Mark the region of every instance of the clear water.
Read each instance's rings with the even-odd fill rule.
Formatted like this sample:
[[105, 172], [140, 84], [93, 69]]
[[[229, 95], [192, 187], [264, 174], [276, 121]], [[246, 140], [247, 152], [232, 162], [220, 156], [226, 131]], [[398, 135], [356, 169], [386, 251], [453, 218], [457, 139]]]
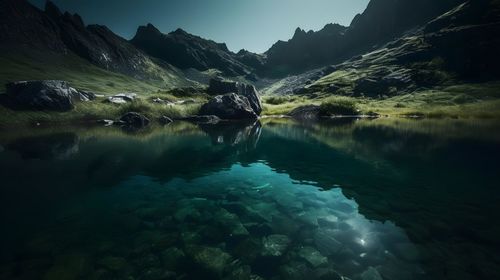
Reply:
[[485, 121], [382, 120], [348, 120], [303, 124], [282, 120], [264, 120], [260, 123], [210, 126], [199, 126], [183, 123], [132, 133], [113, 128], [57, 128], [26, 131], [4, 131], [0, 133], [0, 173], [2, 180], [0, 191], [0, 279], [360, 279], [364, 280], [445, 279], [500, 279], [500, 171], [500, 125]]

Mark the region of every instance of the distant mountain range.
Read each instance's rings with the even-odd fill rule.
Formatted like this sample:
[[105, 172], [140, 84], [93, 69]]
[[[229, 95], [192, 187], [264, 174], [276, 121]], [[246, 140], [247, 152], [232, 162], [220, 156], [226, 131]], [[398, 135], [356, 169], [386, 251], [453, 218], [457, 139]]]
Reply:
[[[371, 0], [365, 11], [354, 18], [351, 24], [347, 27], [336, 24], [328, 24], [317, 32], [304, 30], [297, 28], [293, 37], [287, 42], [279, 41], [263, 54], [257, 54], [242, 50], [237, 53], [230, 51], [224, 43], [218, 43], [188, 33], [181, 29], [165, 34], [150, 24], [139, 27], [133, 39], [129, 41], [115, 34], [105, 26], [97, 25], [85, 25], [83, 19], [77, 14], [63, 13], [49, 0], [43, 12], [24, 0], [1, 0], [0, 5], [0, 49], [49, 52], [61, 56], [74, 55], [104, 70], [129, 76], [142, 81], [156, 80], [176, 86], [193, 84], [204, 79], [193, 78], [193, 71], [201, 75], [220, 75], [236, 79], [256, 81], [262, 79], [277, 78], [303, 73], [309, 70], [329, 65], [341, 63], [353, 57], [378, 49], [388, 42], [397, 39], [410, 30], [421, 28], [444, 13], [456, 7], [463, 1], [459, 0]], [[473, 2], [495, 2], [496, 0], [474, 0]]]

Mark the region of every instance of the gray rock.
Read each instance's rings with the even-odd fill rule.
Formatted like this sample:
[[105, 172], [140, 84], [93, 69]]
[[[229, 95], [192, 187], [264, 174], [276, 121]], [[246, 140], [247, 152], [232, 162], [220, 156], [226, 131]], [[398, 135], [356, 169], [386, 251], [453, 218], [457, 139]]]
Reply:
[[254, 112], [258, 115], [260, 115], [262, 111], [262, 106], [258, 91], [256, 89], [253, 85], [246, 84], [237, 82], [220, 79], [211, 79], [209, 83], [208, 93], [214, 95], [221, 95], [229, 93], [235, 93], [239, 95], [247, 98]]
[[304, 247], [299, 250], [299, 251], [298, 255], [303, 259], [309, 263], [312, 267], [317, 267], [321, 265], [328, 263], [328, 259], [324, 256], [317, 250], [311, 247]]
[[262, 241], [263, 247], [262, 254], [263, 256], [278, 257], [282, 256], [287, 249], [291, 242], [289, 238], [287, 236], [283, 235], [276, 234], [274, 235], [270, 235], [266, 237], [264, 237]]
[[110, 126], [114, 124], [114, 121], [113, 120], [103, 119], [102, 120], [98, 120], [97, 123], [99, 124], [103, 124], [105, 126]]
[[370, 267], [368, 269], [361, 274], [361, 279], [364, 280], [381, 280], [383, 279], [379, 272], [375, 268], [371, 267]]
[[172, 119], [166, 116], [162, 116], [161, 118], [160, 116], [160, 123], [164, 124], [164, 125], [172, 123], [173, 121]]
[[331, 232], [329, 231], [322, 230], [318, 230], [314, 236], [314, 240], [316, 247], [322, 254], [327, 256], [336, 254], [337, 253], [342, 249], [342, 244], [333, 237]]
[[219, 248], [199, 246], [195, 246], [188, 249], [188, 253], [195, 263], [206, 269], [210, 271], [219, 277], [221, 277], [226, 269], [232, 261], [232, 257], [230, 255]]
[[161, 253], [161, 256], [162, 266], [168, 269], [176, 271], [183, 263], [184, 262], [186, 257], [184, 252], [180, 249], [176, 247], [171, 247], [173, 248], [169, 248]]
[[320, 110], [320, 106], [314, 105], [306, 105], [293, 109], [288, 115], [292, 117], [293, 118], [300, 120], [313, 120], [319, 118]]
[[317, 221], [320, 227], [330, 228], [334, 228], [337, 226], [338, 222], [338, 217], [337, 217], [333, 215], [327, 215], [329, 216], [319, 217], [318, 217]]
[[68, 82], [56, 80], [44, 80], [40, 81], [22, 81], [10, 83], [6, 85], [6, 94], [1, 96], [1, 103], [14, 109], [44, 110], [57, 111], [68, 111], [74, 108], [75, 102], [92, 100], [96, 97], [93, 93], [77, 90], [69, 86]]
[[120, 118], [120, 121], [124, 122], [126, 126], [137, 128], [145, 127], [145, 126], [149, 125], [150, 121], [148, 118], [141, 114], [134, 112], [129, 112], [125, 114]]
[[208, 102], [202, 106], [199, 112], [200, 115], [214, 115], [222, 119], [257, 119], [258, 115], [254, 111], [251, 106], [247, 98], [236, 94], [237, 93], [229, 93], [224, 95], [220, 95], [213, 98]]
[[133, 101], [136, 98], [137, 94], [133, 93], [121, 93], [114, 95], [107, 98], [106, 101], [115, 104], [122, 104]]

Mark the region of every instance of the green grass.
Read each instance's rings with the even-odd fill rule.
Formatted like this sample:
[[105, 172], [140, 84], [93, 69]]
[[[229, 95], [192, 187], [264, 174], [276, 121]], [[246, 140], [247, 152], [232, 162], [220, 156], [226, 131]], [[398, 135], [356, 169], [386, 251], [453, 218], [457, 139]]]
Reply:
[[326, 116], [345, 115], [358, 115], [359, 111], [357, 107], [357, 103], [354, 99], [344, 98], [328, 98], [321, 103], [320, 108], [320, 115]]
[[[319, 93], [319, 97], [314, 99], [298, 98], [276, 105], [267, 103], [268, 99], [264, 99], [264, 109], [263, 114], [268, 115], [281, 115], [286, 114], [297, 107], [311, 104], [318, 105], [324, 104], [325, 109], [336, 112], [338, 103], [349, 109], [342, 113], [333, 113], [336, 114], [344, 114], [348, 115], [349, 110], [355, 110], [359, 109], [361, 114], [377, 114], [396, 117], [416, 116], [430, 118], [458, 118], [462, 119], [473, 118], [483, 119], [488, 118], [500, 119], [500, 82], [491, 82], [489, 83], [463, 84], [429, 90], [423, 90], [383, 99], [374, 99], [362, 97], [356, 98], [352, 97], [332, 96], [331, 94]], [[327, 105], [325, 104], [337, 104], [335, 105]]]
[[172, 118], [189, 116], [197, 113], [202, 103], [179, 105], [172, 105], [152, 103], [148, 100], [142, 99], [138, 99], [130, 103], [118, 105], [104, 102], [100, 99], [95, 101], [78, 103], [72, 111], [66, 112], [27, 111], [16, 111], [0, 106], [0, 126], [5, 127], [10, 127], [30, 125], [39, 123], [43, 125], [48, 124], [63, 124], [94, 123], [100, 119], [107, 119], [116, 120], [122, 115], [128, 112], [137, 112], [143, 114], [152, 120], [156, 120], [163, 116], [167, 116]]
[[25, 80], [55, 79], [68, 81], [70, 85], [76, 88], [103, 94], [111, 94], [121, 92], [134, 92], [141, 94], [152, 92], [156, 90], [188, 85], [184, 79], [176, 74], [160, 68], [151, 62], [149, 73], [152, 79], [146, 80], [139, 80], [129, 76], [108, 71], [98, 67], [83, 59], [71, 54], [66, 55], [32, 50], [28, 51], [7, 49], [0, 49], [0, 92], [4, 91], [5, 84], [12, 81]]

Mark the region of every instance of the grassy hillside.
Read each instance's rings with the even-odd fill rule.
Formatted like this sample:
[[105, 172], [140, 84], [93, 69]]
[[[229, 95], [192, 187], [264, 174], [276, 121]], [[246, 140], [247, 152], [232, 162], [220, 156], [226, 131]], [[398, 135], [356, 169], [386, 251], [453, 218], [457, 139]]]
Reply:
[[146, 81], [142, 81], [126, 75], [114, 73], [100, 68], [77, 56], [72, 54], [63, 55], [54, 53], [37, 51], [33, 50], [28, 51], [8, 49], [0, 49], [0, 56], [0, 91], [4, 90], [5, 83], [13, 81], [23, 80], [54, 79], [66, 80], [75, 88], [91, 91], [102, 94], [111, 94], [121, 92], [135, 92], [139, 94], [149, 93], [162, 89], [191, 85], [193, 83], [184, 78], [181, 73], [162, 69], [155, 65], [151, 67], [151, 74], [157, 79]]
[[396, 117], [403, 116], [412, 116], [432, 118], [500, 118], [500, 82], [491, 82], [487, 83], [462, 84], [418, 90], [413, 92], [386, 98], [355, 97], [337, 96], [326, 93], [320, 94], [314, 98], [299, 96], [270, 96], [264, 97], [264, 110], [263, 114], [270, 115], [279, 115], [286, 114], [295, 108], [305, 105], [313, 104], [318, 105], [332, 103], [336, 103], [346, 100], [360, 111], [360, 114], [370, 114], [374, 113], [384, 115]]

